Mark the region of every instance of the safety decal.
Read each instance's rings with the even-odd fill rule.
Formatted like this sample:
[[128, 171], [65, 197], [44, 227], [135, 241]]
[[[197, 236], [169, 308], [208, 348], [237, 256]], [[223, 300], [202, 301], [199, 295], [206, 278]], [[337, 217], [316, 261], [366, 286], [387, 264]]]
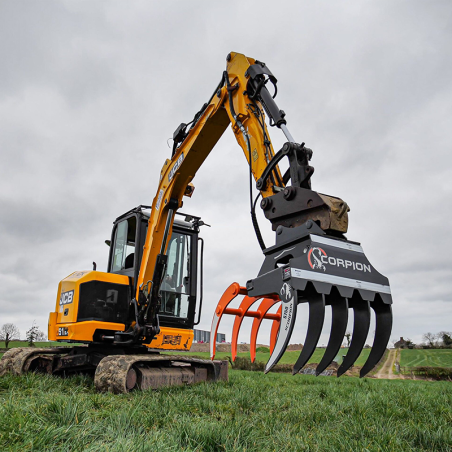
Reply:
[[159, 210], [161, 203], [163, 197], [164, 191], [162, 188], [159, 192], [156, 204], [156, 209]]

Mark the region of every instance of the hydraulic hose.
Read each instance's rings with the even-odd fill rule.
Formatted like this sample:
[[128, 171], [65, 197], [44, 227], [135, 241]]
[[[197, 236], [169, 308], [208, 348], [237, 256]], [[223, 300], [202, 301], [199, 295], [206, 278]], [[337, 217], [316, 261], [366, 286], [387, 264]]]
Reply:
[[223, 75], [227, 86], [229, 105], [231, 113], [242, 134], [245, 139], [249, 157], [249, 166], [250, 170], [249, 175], [249, 189], [250, 207], [250, 211], [252, 222], [258, 242], [263, 251], [266, 247], [262, 237], [255, 212], [255, 202], [253, 205], [252, 192], [253, 181], [252, 168], [252, 162], [251, 147], [250, 143], [249, 136], [245, 128], [239, 119], [238, 119], [234, 109], [233, 102], [232, 93], [234, 89], [232, 88], [230, 83], [229, 78], [227, 71], [224, 71]]

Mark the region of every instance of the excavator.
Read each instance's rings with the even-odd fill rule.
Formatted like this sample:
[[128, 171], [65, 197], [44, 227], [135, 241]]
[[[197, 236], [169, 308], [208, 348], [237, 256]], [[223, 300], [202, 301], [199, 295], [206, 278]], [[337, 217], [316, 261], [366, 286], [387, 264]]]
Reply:
[[[372, 348], [360, 375], [365, 376], [380, 360], [387, 346], [392, 328], [391, 295], [389, 281], [370, 264], [360, 244], [346, 238], [349, 206], [342, 199], [316, 192], [310, 187], [314, 168], [310, 165], [312, 150], [293, 138], [287, 127], [286, 114], [276, 105], [277, 80], [265, 63], [232, 51], [226, 58], [226, 69], [210, 98], [189, 122], [180, 124], [174, 132], [171, 158], [166, 159], [161, 170], [159, 184], [152, 206], [141, 205], [119, 216], [113, 223], [107, 272], [94, 270], [74, 272], [59, 282], [55, 310], [49, 314], [48, 339], [65, 343], [55, 348], [16, 348], [5, 353], [0, 363], [0, 375], [11, 372], [17, 375], [32, 371], [66, 376], [77, 372], [92, 373], [97, 390], [118, 393], [167, 386], [228, 379], [228, 361], [215, 360], [215, 340], [220, 320], [224, 314], [235, 315], [232, 346], [233, 358], [236, 354], [238, 333], [244, 317], [254, 317], [251, 335], [251, 356], [255, 358], [257, 332], [263, 319], [273, 320], [270, 357], [264, 369], [267, 373], [278, 363], [290, 342], [300, 302], [309, 305], [309, 320], [303, 348], [292, 372], [296, 374], [307, 364], [319, 341], [327, 307], [331, 307], [332, 319], [330, 336], [323, 357], [316, 370], [319, 375], [336, 357], [346, 334], [349, 312], [353, 311], [353, 331], [350, 347], [336, 374], [340, 376], [352, 366], [364, 347], [370, 327], [371, 309], [375, 318], [375, 334]], [[200, 217], [182, 213], [183, 197], [192, 197], [194, 190], [192, 179], [229, 125], [249, 164], [251, 221], [265, 259], [257, 275], [243, 286], [233, 283], [222, 295], [214, 313], [211, 332], [211, 360], [198, 359], [177, 352], [190, 350], [194, 335], [193, 329], [200, 321], [202, 306], [203, 241], [198, 235], [204, 223]], [[275, 235], [275, 244], [265, 246], [256, 215], [256, 208], [258, 202]], [[274, 151], [267, 124], [281, 130], [287, 140], [280, 150]], [[237, 309], [228, 306], [239, 294], [244, 297]], [[283, 159], [288, 163], [288, 171], [282, 171], [280, 164]], [[276, 313], [269, 312], [274, 305], [280, 305]]]

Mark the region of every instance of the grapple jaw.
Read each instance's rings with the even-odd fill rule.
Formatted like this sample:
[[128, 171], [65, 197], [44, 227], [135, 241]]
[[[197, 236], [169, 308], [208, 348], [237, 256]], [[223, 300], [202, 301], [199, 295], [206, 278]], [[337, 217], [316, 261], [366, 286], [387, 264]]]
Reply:
[[[353, 311], [354, 326], [349, 350], [338, 370], [337, 375], [341, 375], [353, 365], [363, 349], [370, 328], [371, 308], [375, 314], [376, 327], [373, 346], [359, 376], [364, 377], [380, 360], [386, 348], [392, 330], [391, 293], [388, 279], [376, 271], [367, 259], [359, 243], [329, 236], [311, 220], [296, 228], [278, 227], [275, 246], [264, 250], [265, 260], [257, 277], [249, 281], [244, 288], [235, 283], [229, 287], [218, 304], [212, 324], [211, 338], [215, 338], [222, 314], [231, 314], [236, 316], [231, 344], [233, 361], [236, 357], [239, 328], [244, 317], [254, 317], [250, 343], [251, 358], [254, 362], [258, 329], [263, 319], [273, 320], [271, 344], [271, 354], [264, 371], [269, 372], [278, 362], [288, 346], [294, 328], [298, 303], [309, 303], [309, 321], [303, 349], [293, 369], [293, 374], [297, 373], [306, 365], [316, 348], [322, 331], [326, 308], [331, 305], [332, 319], [331, 332], [324, 355], [316, 370], [316, 375], [321, 374], [331, 363], [337, 355], [346, 334], [349, 311]], [[239, 294], [245, 296], [238, 309], [228, 308], [229, 303]], [[268, 314], [270, 308], [280, 302], [278, 313]], [[211, 358], [215, 356], [215, 341], [211, 341]], [[261, 300], [256, 311], [251, 310], [252, 305]]]

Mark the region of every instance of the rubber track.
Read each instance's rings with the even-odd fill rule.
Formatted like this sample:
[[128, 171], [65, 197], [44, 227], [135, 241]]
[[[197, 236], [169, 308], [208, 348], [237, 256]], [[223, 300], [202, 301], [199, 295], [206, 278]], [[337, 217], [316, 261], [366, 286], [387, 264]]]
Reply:
[[0, 361], [0, 376], [4, 376], [8, 373], [12, 373], [14, 375], [20, 375], [24, 373], [24, 367], [28, 359], [34, 355], [44, 353], [48, 354], [53, 353], [61, 353], [61, 349], [47, 348], [37, 348], [24, 347], [20, 348], [15, 348], [10, 350], [5, 353]]
[[105, 392], [111, 392], [116, 394], [127, 393], [126, 382], [127, 373], [132, 366], [139, 362], [175, 361], [193, 363], [197, 363], [211, 366], [215, 375], [215, 368], [212, 361], [200, 359], [183, 357], [184, 356], [164, 355], [147, 356], [145, 355], [111, 355], [102, 359], [96, 369], [94, 380], [95, 386], [98, 391]]

